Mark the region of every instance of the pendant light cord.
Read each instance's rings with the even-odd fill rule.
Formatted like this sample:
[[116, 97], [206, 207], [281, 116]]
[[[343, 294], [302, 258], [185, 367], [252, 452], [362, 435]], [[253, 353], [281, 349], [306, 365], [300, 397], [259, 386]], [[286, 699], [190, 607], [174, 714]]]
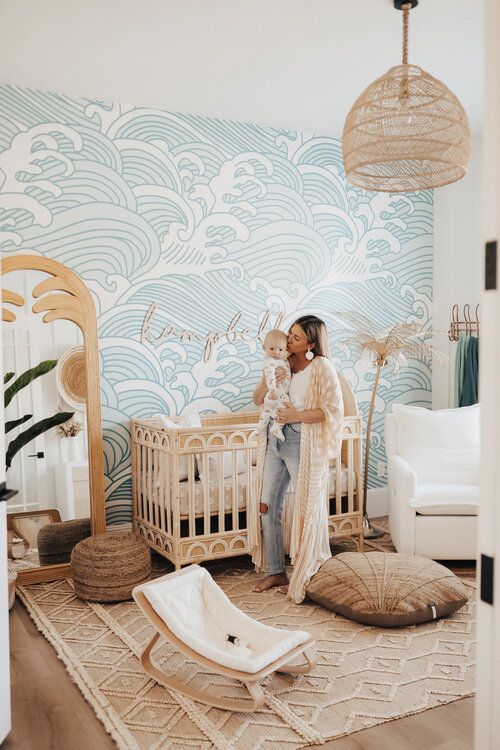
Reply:
[[408, 64], [408, 51], [409, 29], [409, 12], [412, 6], [412, 3], [407, 3], [402, 6], [403, 16], [403, 41], [402, 62], [403, 66]]
[[[412, 3], [406, 3], [402, 5], [403, 17], [403, 41], [402, 62], [403, 66], [408, 66], [408, 52], [409, 30], [409, 12], [412, 6]], [[407, 101], [409, 96], [409, 86], [408, 77], [405, 71], [401, 83], [400, 99], [404, 105]]]

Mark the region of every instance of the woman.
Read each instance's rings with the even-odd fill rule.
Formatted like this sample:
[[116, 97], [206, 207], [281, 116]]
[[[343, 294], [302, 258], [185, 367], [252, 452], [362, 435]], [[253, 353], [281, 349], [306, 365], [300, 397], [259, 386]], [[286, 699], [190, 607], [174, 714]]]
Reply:
[[[269, 434], [260, 444], [258, 466], [261, 470], [262, 486], [255, 495], [260, 498], [259, 508], [250, 514], [249, 537], [253, 560], [258, 570], [265, 570], [267, 576], [255, 586], [254, 591], [261, 592], [276, 586], [298, 603], [304, 599], [306, 584], [322, 563], [331, 556], [328, 535], [326, 495], [329, 459], [336, 456], [342, 428], [343, 406], [340, 383], [330, 360], [327, 334], [325, 323], [315, 316], [309, 315], [297, 319], [290, 328], [288, 338], [289, 360], [293, 375], [289, 393], [291, 404], [278, 410], [278, 420], [283, 424], [284, 442]], [[290, 554], [294, 569], [289, 582], [286, 574], [282, 526], [285, 494], [291, 479], [295, 492], [295, 502], [292, 518]], [[267, 389], [264, 377], [252, 394], [255, 405], [262, 405]]]

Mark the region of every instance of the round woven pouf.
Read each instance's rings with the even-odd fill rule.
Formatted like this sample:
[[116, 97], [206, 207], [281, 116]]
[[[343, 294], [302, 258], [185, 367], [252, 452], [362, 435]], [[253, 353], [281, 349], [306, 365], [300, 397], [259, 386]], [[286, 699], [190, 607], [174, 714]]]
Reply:
[[132, 598], [132, 591], [135, 586], [149, 579], [151, 574], [151, 556], [149, 547], [143, 539], [134, 533], [120, 533], [97, 534], [79, 542], [73, 549], [71, 556], [71, 569], [75, 593], [81, 599], [89, 601], [106, 602], [124, 601]]

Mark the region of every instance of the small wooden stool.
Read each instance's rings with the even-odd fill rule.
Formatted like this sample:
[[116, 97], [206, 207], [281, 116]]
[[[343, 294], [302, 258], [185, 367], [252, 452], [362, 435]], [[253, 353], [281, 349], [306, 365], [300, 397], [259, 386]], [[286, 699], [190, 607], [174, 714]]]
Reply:
[[80, 542], [74, 548], [71, 555], [71, 569], [75, 592], [80, 599], [99, 602], [113, 602], [132, 599], [132, 588], [148, 580], [151, 574], [151, 554], [147, 543], [139, 536], [131, 532], [96, 534]]

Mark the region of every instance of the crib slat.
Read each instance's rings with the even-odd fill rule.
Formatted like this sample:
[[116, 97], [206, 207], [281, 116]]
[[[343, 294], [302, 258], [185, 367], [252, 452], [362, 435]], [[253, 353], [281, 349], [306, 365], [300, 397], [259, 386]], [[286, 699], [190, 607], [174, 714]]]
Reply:
[[137, 442], [133, 447], [134, 461], [135, 477], [134, 481], [135, 493], [135, 510], [138, 519], [142, 519], [141, 494], [141, 489], [139, 481], [141, 474], [141, 446]]
[[131, 438], [131, 465], [132, 477], [131, 475], [132, 483], [132, 501], [133, 523], [133, 528], [136, 532], [136, 520], [139, 516], [138, 492], [137, 483], [138, 472], [137, 457], [137, 445], [135, 442], [135, 437], [134, 433], [135, 429], [132, 423]]
[[179, 436], [175, 435], [170, 444], [172, 448], [172, 453], [170, 457], [171, 463], [171, 481], [169, 485], [171, 489], [170, 493], [172, 512], [173, 534], [173, 540], [175, 561], [176, 567], [179, 563], [177, 556], [178, 552], [176, 545], [180, 540], [181, 535], [180, 530], [180, 499], [179, 476]]
[[160, 466], [161, 458], [161, 452], [158, 446], [153, 449], [153, 492], [155, 516], [155, 527], [161, 528], [160, 524], [161, 522], [161, 504], [160, 506], [161, 478]]
[[165, 452], [164, 458], [165, 462], [165, 474], [166, 478], [165, 487], [165, 509], [164, 513], [166, 522], [167, 534], [172, 538], [172, 477], [171, 468], [172, 456], [170, 452]]
[[147, 467], [146, 471], [147, 481], [147, 490], [148, 506], [149, 510], [148, 517], [149, 522], [154, 525], [155, 523], [154, 513], [153, 492], [152, 473], [153, 475], [153, 449], [151, 445], [146, 448], [147, 454]]
[[203, 513], [204, 521], [203, 525], [204, 531], [203, 530], [204, 535], [208, 535], [210, 532], [210, 496], [209, 473], [209, 461], [206, 449], [202, 454], [202, 478], [203, 500]]
[[195, 524], [196, 518], [196, 500], [195, 469], [195, 458], [194, 454], [190, 454], [187, 456], [188, 464], [188, 516], [189, 536], [193, 539], [196, 535], [196, 528]]
[[347, 483], [348, 505], [348, 512], [353, 514], [354, 510], [353, 480], [353, 441], [350, 437], [347, 442]]
[[218, 487], [218, 529], [219, 533], [223, 533], [225, 530], [225, 514], [226, 492], [226, 481], [224, 475], [225, 474], [224, 467], [224, 461], [225, 453], [219, 452], [217, 455], [217, 465]]
[[232, 470], [231, 473], [231, 503], [232, 517], [233, 521], [232, 526], [233, 530], [238, 527], [234, 523], [235, 517], [237, 522], [238, 517], [239, 497], [240, 486], [242, 488], [240, 481], [240, 477], [238, 473], [238, 461], [240, 454], [240, 450], [232, 450], [231, 465]]
[[342, 477], [342, 443], [338, 450], [336, 460], [335, 485], [335, 515], [339, 515], [341, 513], [342, 501], [342, 485], [341, 481]]
[[147, 448], [144, 444], [141, 447], [141, 473], [142, 515], [143, 519], [147, 521], [148, 520], [147, 513], [147, 501], [146, 470], [146, 456]]
[[155, 484], [157, 487], [157, 499], [159, 518], [157, 524], [164, 533], [165, 529], [165, 500], [166, 482], [165, 453], [162, 445], [156, 450], [155, 461], [155, 465], [158, 464], [157, 477]]

